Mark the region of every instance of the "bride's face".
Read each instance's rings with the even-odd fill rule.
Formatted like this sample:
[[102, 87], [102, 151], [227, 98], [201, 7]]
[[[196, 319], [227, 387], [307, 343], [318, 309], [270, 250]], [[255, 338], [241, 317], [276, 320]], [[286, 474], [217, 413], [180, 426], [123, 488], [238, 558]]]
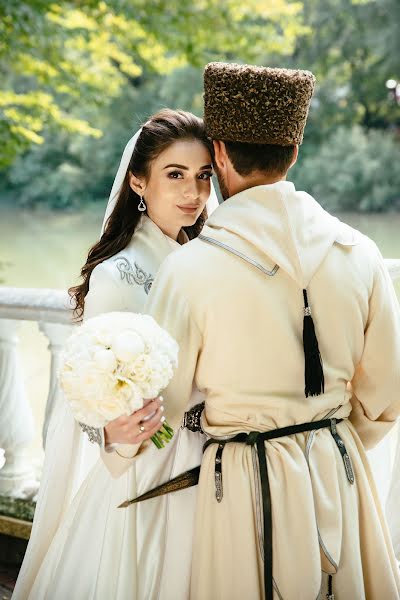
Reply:
[[210, 153], [199, 140], [181, 140], [173, 143], [156, 158], [151, 164], [150, 175], [147, 180], [131, 175], [131, 187], [144, 198], [147, 208], [147, 214], [166, 235], [176, 239], [182, 227], [193, 225], [203, 210], [210, 194], [212, 166]]

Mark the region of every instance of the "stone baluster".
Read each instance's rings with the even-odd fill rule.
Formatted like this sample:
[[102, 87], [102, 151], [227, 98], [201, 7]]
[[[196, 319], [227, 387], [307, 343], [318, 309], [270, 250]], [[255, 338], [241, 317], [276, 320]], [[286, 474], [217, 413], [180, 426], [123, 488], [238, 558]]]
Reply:
[[66, 340], [71, 332], [73, 326], [58, 323], [39, 322], [39, 330], [46, 336], [49, 341], [48, 348], [51, 354], [50, 380], [44, 420], [42, 428], [42, 433], [43, 447], [45, 447], [47, 433], [52, 412], [55, 406], [60, 391], [58, 381], [58, 374], [60, 366], [61, 352]]
[[385, 259], [385, 263], [388, 269], [390, 275], [393, 281], [399, 280], [400, 278], [400, 260], [398, 259]]
[[4, 464], [0, 471], [0, 494], [22, 498], [32, 498], [36, 493], [40, 484], [35, 477], [34, 471], [27, 452], [27, 448], [33, 440], [34, 432], [33, 416], [26, 395], [24, 385], [24, 375], [17, 351], [18, 341], [17, 330], [21, 322], [9, 319], [0, 319], [0, 447], [4, 452]]

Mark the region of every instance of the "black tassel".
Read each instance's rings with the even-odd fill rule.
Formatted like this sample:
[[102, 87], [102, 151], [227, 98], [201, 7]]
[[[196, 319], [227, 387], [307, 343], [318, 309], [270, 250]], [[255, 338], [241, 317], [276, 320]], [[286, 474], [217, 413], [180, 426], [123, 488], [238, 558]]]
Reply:
[[324, 392], [324, 377], [322, 361], [315, 332], [314, 323], [311, 314], [311, 309], [308, 303], [307, 292], [303, 288], [304, 306], [303, 337], [303, 343], [305, 359], [305, 396], [317, 396]]
[[328, 575], [328, 593], [326, 596], [327, 600], [335, 600], [334, 593], [333, 595], [332, 575]]

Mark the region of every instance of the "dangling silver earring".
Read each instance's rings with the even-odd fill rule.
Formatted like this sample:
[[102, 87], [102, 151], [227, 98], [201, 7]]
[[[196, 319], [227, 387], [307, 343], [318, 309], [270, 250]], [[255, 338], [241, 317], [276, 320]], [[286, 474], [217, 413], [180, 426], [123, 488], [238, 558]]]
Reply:
[[142, 212], [146, 211], [147, 207], [145, 203], [144, 199], [141, 195], [140, 198], [140, 202], [138, 206], [138, 210], [141, 212]]

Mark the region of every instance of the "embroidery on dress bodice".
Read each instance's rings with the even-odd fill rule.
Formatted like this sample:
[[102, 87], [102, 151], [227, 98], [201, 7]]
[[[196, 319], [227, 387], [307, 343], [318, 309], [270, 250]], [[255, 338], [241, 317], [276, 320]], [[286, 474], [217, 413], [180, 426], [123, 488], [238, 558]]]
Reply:
[[121, 276], [121, 280], [126, 281], [129, 285], [133, 285], [135, 283], [139, 285], [143, 285], [145, 293], [149, 294], [154, 278], [152, 275], [147, 273], [135, 262], [133, 268], [131, 264], [126, 257], [122, 257], [115, 260], [116, 266]]

